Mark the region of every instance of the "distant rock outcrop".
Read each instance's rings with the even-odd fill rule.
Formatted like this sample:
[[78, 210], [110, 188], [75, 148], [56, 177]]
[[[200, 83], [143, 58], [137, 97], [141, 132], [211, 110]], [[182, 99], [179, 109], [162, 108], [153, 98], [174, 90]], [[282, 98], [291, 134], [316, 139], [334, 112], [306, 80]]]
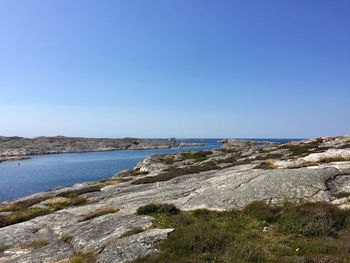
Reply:
[[6, 137], [0, 136], [0, 161], [11, 160], [19, 160], [25, 158], [29, 155], [46, 154], [77, 152], [106, 151], [125, 149], [158, 149], [169, 148], [177, 145], [174, 140], [166, 139], [149, 139], [127, 138], [116, 139], [106, 138], [92, 138], [70, 137], [61, 136], [51, 137], [37, 137], [33, 138], [13, 137]]

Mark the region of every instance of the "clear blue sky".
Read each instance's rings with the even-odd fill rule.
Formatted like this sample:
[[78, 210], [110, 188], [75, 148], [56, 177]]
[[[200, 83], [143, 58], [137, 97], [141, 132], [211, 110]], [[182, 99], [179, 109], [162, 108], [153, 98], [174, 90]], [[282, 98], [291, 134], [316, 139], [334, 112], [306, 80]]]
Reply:
[[0, 0], [0, 135], [36, 136], [41, 135], [59, 135], [106, 137], [170, 137], [307, 137], [350, 133], [350, 0], [254, 0], [210, 0], [179, 0], [175, 1], [153, 0], [94, 0], [50, 0]]

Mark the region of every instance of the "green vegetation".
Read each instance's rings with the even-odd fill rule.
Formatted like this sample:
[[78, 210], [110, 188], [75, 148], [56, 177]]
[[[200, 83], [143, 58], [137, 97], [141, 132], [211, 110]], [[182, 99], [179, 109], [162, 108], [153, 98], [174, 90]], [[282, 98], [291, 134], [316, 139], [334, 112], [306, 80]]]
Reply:
[[169, 204], [149, 204], [138, 208], [137, 210], [137, 214], [140, 215], [151, 215], [158, 214], [175, 215], [179, 213], [181, 211], [174, 206], [175, 205]]
[[[160, 254], [154, 257], [143, 258], [135, 261], [148, 263], [161, 262], [173, 263], [178, 262], [269, 262], [347, 262], [350, 257], [350, 244], [349, 240], [350, 228], [350, 211], [341, 210], [332, 205], [324, 203], [317, 203], [297, 205], [288, 203], [282, 206], [273, 206], [260, 202], [255, 202], [240, 210], [232, 210], [219, 212], [202, 209], [189, 212], [181, 212], [171, 205], [149, 205], [139, 208], [137, 213], [155, 216], [154, 227], [176, 228], [160, 246]], [[176, 213], [168, 213], [169, 209]]]
[[169, 164], [169, 165], [174, 163], [174, 157], [172, 156], [165, 156], [165, 158], [161, 158], [160, 161], [160, 162], [165, 164]]
[[172, 168], [165, 170], [157, 175], [156, 176], [152, 176], [141, 178], [136, 180], [131, 184], [142, 184], [158, 182], [171, 180], [171, 179], [184, 175], [197, 173], [212, 170], [217, 170], [221, 168], [217, 166], [210, 164], [205, 164], [207, 165], [197, 166], [191, 166], [184, 168]]
[[281, 229], [289, 233], [295, 234], [299, 234], [305, 236], [335, 236], [338, 230], [342, 228], [346, 224], [348, 219], [350, 219], [350, 211], [341, 210], [330, 204], [326, 203], [310, 203], [300, 206], [286, 206], [282, 214], [278, 220]]
[[2, 227], [22, 222], [32, 219], [39, 216], [45, 215], [64, 208], [69, 206], [73, 206], [85, 204], [88, 201], [83, 197], [81, 197], [74, 194], [70, 194], [66, 200], [60, 200], [49, 202], [48, 203], [46, 208], [32, 208], [27, 206], [33, 203], [31, 199], [25, 202], [18, 202], [14, 204], [9, 206], [6, 211], [11, 212], [10, 214], [6, 215], [0, 215], [0, 227]]
[[182, 157], [185, 159], [193, 159], [197, 162], [200, 162], [208, 159], [210, 158], [207, 156], [212, 154], [212, 151], [199, 151], [197, 152], [190, 152], [182, 153]]
[[90, 220], [91, 219], [104, 215], [111, 213], [115, 213], [119, 211], [119, 208], [112, 206], [110, 207], [106, 207], [98, 209], [89, 213], [85, 215], [83, 220], [82, 221]]

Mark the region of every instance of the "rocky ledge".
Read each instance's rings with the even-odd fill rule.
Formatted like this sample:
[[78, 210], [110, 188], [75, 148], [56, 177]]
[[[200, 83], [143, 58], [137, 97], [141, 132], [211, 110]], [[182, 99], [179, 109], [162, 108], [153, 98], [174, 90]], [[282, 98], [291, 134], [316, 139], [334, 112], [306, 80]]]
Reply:
[[235, 208], [239, 209], [254, 201], [259, 200], [269, 204], [279, 204], [287, 202], [301, 203], [324, 201], [347, 210], [350, 206], [350, 135], [337, 137], [325, 137], [279, 145], [277, 144], [230, 141], [224, 144], [221, 149], [150, 156], [133, 169], [118, 173], [113, 178], [99, 182], [79, 184], [73, 186], [37, 194], [9, 202], [5, 202], [0, 205], [0, 262], [79, 262], [71, 259], [82, 255], [93, 258], [95, 262], [130, 262], [138, 258], [158, 254], [158, 244], [172, 232], [174, 228], [159, 228], [152, 225], [154, 217], [135, 213], [138, 208], [153, 203], [169, 203], [184, 211], [190, 211], [201, 208], [220, 211]]
[[106, 151], [126, 149], [130, 149], [134, 150], [141, 149], [157, 149], [168, 148], [178, 146], [175, 139], [148, 139], [126, 138], [117, 139], [105, 138], [91, 138], [69, 137], [62, 136], [50, 137], [37, 137], [33, 138], [13, 137], [6, 137], [0, 136], [0, 161], [13, 160], [19, 160], [27, 158], [28, 155], [47, 154], [77, 152]]

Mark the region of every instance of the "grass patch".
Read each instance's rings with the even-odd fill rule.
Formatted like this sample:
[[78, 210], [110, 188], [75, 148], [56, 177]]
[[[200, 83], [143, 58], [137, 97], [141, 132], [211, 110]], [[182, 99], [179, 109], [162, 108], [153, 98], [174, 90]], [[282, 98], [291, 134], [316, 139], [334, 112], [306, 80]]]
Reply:
[[82, 253], [84, 252], [81, 252], [77, 253], [72, 257], [68, 260], [68, 263], [94, 263], [96, 262], [96, 258], [93, 252], [88, 252]]
[[72, 194], [65, 200], [60, 201], [60, 200], [49, 202], [47, 205], [54, 211], [62, 209], [67, 207], [72, 206], [82, 205], [87, 203], [87, 199], [83, 197], [79, 196], [77, 196], [74, 194]]
[[9, 248], [9, 246], [1, 244], [0, 245], [0, 253], [4, 252], [5, 250]]
[[108, 214], [113, 213], [115, 213], [119, 211], [119, 208], [115, 207], [104, 207], [91, 212], [85, 215], [82, 221], [90, 220], [91, 219]]
[[298, 156], [300, 157], [305, 156], [311, 153], [315, 153], [324, 151], [328, 149], [327, 147], [319, 147], [319, 146], [323, 141], [324, 140], [320, 138], [316, 138], [318, 139], [308, 142], [290, 143], [284, 144], [278, 147], [280, 149], [286, 149], [291, 152], [291, 156]]
[[56, 196], [59, 197], [66, 197], [68, 198], [72, 196], [77, 196], [88, 193], [92, 192], [96, 192], [100, 191], [100, 187], [96, 185], [92, 185], [92, 186], [85, 187], [81, 189], [75, 190], [71, 190], [57, 194]]
[[40, 239], [36, 239], [29, 244], [25, 245], [25, 248], [29, 248], [35, 250], [43, 247], [49, 244], [49, 243], [48, 239], [44, 238], [38, 238]]
[[333, 197], [340, 198], [350, 197], [350, 192], [340, 192], [333, 195], [335, 196]]
[[206, 171], [213, 170], [217, 170], [221, 169], [221, 168], [215, 165], [209, 164], [201, 166], [192, 166], [184, 168], [171, 168], [163, 171], [158, 174], [158, 175], [146, 177], [135, 180], [132, 184], [144, 184], [157, 182], [166, 181], [170, 180], [179, 176], [190, 174], [193, 174]]
[[130, 174], [135, 176], [140, 175], [146, 175], [150, 172], [142, 171], [138, 170], [140, 169], [134, 169], [130, 171]]
[[11, 211], [23, 210], [24, 209], [48, 199], [47, 197], [34, 197], [36, 198], [25, 199], [27, 200], [20, 201], [13, 203], [7, 204], [0, 207], [0, 212]]
[[136, 227], [138, 228], [135, 228], [131, 230], [128, 231], [121, 236], [121, 238], [126, 237], [140, 233], [144, 231], [144, 229], [140, 227]]
[[159, 161], [162, 163], [166, 164], [170, 164], [169, 165], [174, 163], [174, 157], [172, 156], [165, 156], [165, 157], [160, 159]]
[[60, 239], [62, 242], [70, 244], [73, 238], [74, 237], [68, 234], [65, 234], [61, 236]]
[[209, 159], [208, 155], [211, 155], [212, 153], [212, 151], [199, 151], [197, 152], [188, 152], [182, 153], [182, 157], [185, 159], [194, 159], [196, 162], [200, 162]]
[[350, 161], [350, 158], [347, 158], [339, 156], [337, 157], [331, 157], [323, 158], [318, 162], [320, 163], [324, 163], [337, 162]]
[[[198, 262], [282, 262], [346, 262], [350, 257], [350, 244], [349, 240], [350, 228], [349, 224], [350, 216], [349, 212], [341, 210], [334, 206], [323, 203], [305, 204], [301, 205], [287, 204], [280, 206], [268, 205], [262, 202], [254, 202], [241, 210], [217, 211], [210, 211], [203, 209], [192, 211], [178, 211], [174, 213], [162, 212], [161, 205], [148, 205], [139, 209], [137, 213], [155, 216], [154, 227], [171, 227], [175, 229], [164, 242], [160, 244], [159, 255], [136, 260], [135, 262], [157, 263], [164, 262]], [[264, 226], [269, 230], [263, 232]]]
[[346, 149], [350, 148], [350, 143], [348, 143], [343, 145], [338, 149]]
[[52, 211], [50, 209], [42, 208], [27, 208], [27, 209], [15, 211], [8, 215], [2, 216], [0, 216], [0, 227], [4, 227], [5, 226], [22, 222], [26, 221], [39, 216], [48, 214]]
[[27, 221], [36, 217], [49, 214], [55, 211], [71, 206], [81, 205], [86, 203], [88, 201], [83, 197], [77, 196], [73, 194], [64, 201], [60, 201], [49, 203], [47, 204], [48, 208], [28, 208], [24, 205], [23, 207], [13, 211], [8, 215], [0, 216], [0, 227], [4, 227], [10, 225], [22, 222]]

